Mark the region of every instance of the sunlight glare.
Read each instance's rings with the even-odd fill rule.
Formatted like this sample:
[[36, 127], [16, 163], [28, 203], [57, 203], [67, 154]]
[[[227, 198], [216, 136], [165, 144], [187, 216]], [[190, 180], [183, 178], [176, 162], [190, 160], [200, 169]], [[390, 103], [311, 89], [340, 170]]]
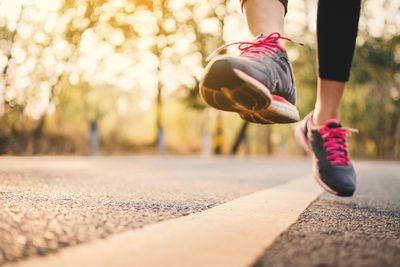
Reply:
[[3, 0], [1, 1], [0, 2], [0, 17], [5, 17], [7, 21], [7, 26], [10, 31], [14, 31], [16, 28], [16, 21], [18, 18], [20, 14], [21, 10], [21, 1], [19, 0]]

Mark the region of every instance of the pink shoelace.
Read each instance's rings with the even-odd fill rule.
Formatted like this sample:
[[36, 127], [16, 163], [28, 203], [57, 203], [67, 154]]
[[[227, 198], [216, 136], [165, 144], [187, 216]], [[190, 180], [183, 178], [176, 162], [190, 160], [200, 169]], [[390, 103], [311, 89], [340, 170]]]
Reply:
[[346, 139], [351, 136], [351, 132], [358, 132], [358, 130], [350, 128], [335, 128], [322, 127], [318, 131], [321, 135], [322, 139], [325, 141], [323, 147], [327, 147], [326, 151], [332, 154], [326, 157], [327, 160], [331, 160], [330, 163], [332, 165], [342, 164], [343, 165], [349, 165], [349, 161], [347, 144]]
[[262, 54], [266, 55], [276, 53], [278, 49], [285, 51], [285, 49], [277, 42], [281, 39], [288, 41], [293, 42], [300, 45], [303, 45], [303, 43], [298, 42], [286, 37], [281, 36], [279, 32], [274, 32], [267, 36], [262, 34], [258, 37], [256, 41], [240, 42], [229, 43], [222, 46], [218, 48], [209, 55], [206, 60], [208, 61], [212, 58], [217, 54], [228, 47], [234, 45], [238, 45], [238, 49], [241, 50], [240, 56], [248, 57], [257, 59], [262, 58]]

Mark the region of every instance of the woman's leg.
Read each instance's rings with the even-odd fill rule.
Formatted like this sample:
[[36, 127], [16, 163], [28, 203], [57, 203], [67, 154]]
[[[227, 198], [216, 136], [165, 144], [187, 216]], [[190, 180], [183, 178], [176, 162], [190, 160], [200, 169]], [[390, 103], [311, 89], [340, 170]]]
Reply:
[[340, 105], [345, 85], [349, 78], [350, 74], [350, 70], [354, 52], [361, 6], [361, 0], [319, 0], [318, 7], [317, 27], [318, 49], [318, 72], [319, 76], [318, 81], [317, 101], [316, 101], [313, 119], [314, 124], [318, 126], [322, 125], [329, 119], [335, 119], [339, 120], [340, 114]]
[[242, 2], [242, 6], [250, 33], [255, 37], [261, 34], [269, 35], [274, 32], [282, 33], [283, 31], [284, 18], [286, 11], [287, 5], [287, 1], [273, 0], [247, 0]]
[[314, 175], [319, 182], [327, 191], [340, 196], [352, 196], [356, 188], [356, 174], [348, 151], [346, 139], [349, 135], [349, 129], [343, 128], [339, 121], [340, 105], [345, 85], [349, 78], [351, 65], [353, 57], [360, 13], [360, 0], [319, 0], [318, 7], [317, 29], [318, 43], [318, 83], [317, 98], [314, 112], [305, 118], [298, 126], [296, 135], [300, 141], [314, 155]]

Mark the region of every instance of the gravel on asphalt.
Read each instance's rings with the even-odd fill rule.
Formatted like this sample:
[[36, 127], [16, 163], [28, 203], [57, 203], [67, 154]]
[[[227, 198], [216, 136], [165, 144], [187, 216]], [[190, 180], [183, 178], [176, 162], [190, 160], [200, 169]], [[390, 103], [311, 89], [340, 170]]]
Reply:
[[348, 198], [337, 197], [325, 192], [320, 198], [312, 203], [306, 211], [302, 213], [297, 222], [293, 225], [276, 240], [253, 267], [270, 266], [282, 267], [294, 266], [298, 267], [305, 266], [309, 267], [336, 266], [377, 266], [381, 267], [390, 266], [400, 266], [400, 164], [396, 163], [364, 162], [358, 165], [359, 184], [355, 196]]
[[0, 157], [0, 263], [14, 261], [34, 255], [43, 255], [61, 248], [109, 236], [113, 234], [138, 228], [151, 223], [174, 218], [205, 210], [214, 206], [253, 192], [283, 183], [290, 180], [310, 173], [310, 162], [306, 160], [296, 160], [284, 161], [265, 158], [239, 158], [226, 157], [214, 158], [192, 157], [152, 157], [36, 157], [26, 158]]

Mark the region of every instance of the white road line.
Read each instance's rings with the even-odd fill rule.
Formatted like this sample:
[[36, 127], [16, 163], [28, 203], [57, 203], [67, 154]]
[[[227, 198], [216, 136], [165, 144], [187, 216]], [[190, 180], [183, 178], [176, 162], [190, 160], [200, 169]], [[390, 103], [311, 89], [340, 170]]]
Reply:
[[199, 213], [146, 226], [140, 229], [118, 234], [105, 239], [63, 249], [60, 252], [43, 257], [35, 257], [6, 266], [19, 266], [40, 267], [55, 266], [59, 267], [68, 266], [94, 266], [98, 267], [107, 266], [189, 266], [193, 267], [200, 266], [227, 266], [231, 267], [252, 265], [268, 246], [273, 242], [275, 238], [297, 220], [299, 215], [322, 191], [311, 176], [292, 180], [285, 184], [248, 195]]

